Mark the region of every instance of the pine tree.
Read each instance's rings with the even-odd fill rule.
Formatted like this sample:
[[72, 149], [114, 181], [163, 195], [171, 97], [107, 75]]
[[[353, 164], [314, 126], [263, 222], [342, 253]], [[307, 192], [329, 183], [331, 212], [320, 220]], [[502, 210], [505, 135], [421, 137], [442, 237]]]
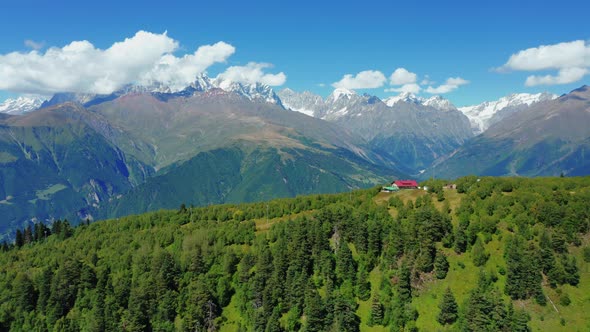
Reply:
[[553, 249], [551, 245], [551, 240], [547, 231], [544, 231], [541, 235], [539, 242], [540, 250], [540, 262], [544, 275], [548, 275], [550, 271], [554, 268], [556, 262], [554, 252], [553, 254]]
[[398, 277], [397, 290], [400, 301], [402, 304], [410, 303], [412, 299], [411, 277], [410, 270], [404, 262], [399, 270]]
[[354, 332], [359, 331], [360, 319], [356, 314], [357, 305], [354, 299], [351, 294], [337, 294], [334, 298], [334, 318], [333, 329], [339, 331], [349, 331]]
[[31, 225], [28, 225], [25, 230], [23, 234], [24, 242], [25, 244], [32, 243], [34, 238], [33, 231]]
[[22, 247], [25, 243], [24, 237], [22, 231], [19, 229], [17, 229], [16, 233], [15, 244], [17, 248], [18, 248]]
[[530, 317], [527, 312], [521, 309], [515, 310], [513, 306], [512, 301], [510, 301], [508, 307], [507, 315], [506, 320], [510, 331], [519, 332], [527, 332], [532, 331], [528, 325], [528, 321], [530, 321]]
[[567, 283], [573, 286], [574, 286], [578, 285], [580, 280], [580, 276], [577, 265], [576, 258], [573, 256], [568, 256], [570, 257], [565, 257], [563, 261], [563, 265], [565, 273], [565, 278]]
[[438, 251], [435, 260], [434, 264], [435, 268], [435, 274], [437, 279], [442, 279], [446, 278], [447, 272], [448, 274], [449, 265], [448, 261], [446, 257], [442, 252]]
[[265, 332], [282, 332], [283, 330], [280, 324], [280, 320], [282, 315], [280, 306], [276, 306], [273, 310], [271, 315], [265, 328]]
[[538, 249], [532, 244], [525, 250], [525, 244], [523, 238], [517, 235], [506, 242], [505, 257], [507, 266], [506, 283], [505, 292], [513, 299], [527, 299], [537, 294], [542, 291], [541, 286], [542, 277], [540, 271], [538, 253]]
[[374, 294], [371, 304], [371, 309], [369, 321], [369, 326], [380, 325], [383, 323], [383, 306], [380, 301], [379, 298], [378, 294]]
[[338, 248], [336, 252], [336, 274], [341, 281], [350, 280], [354, 285], [356, 274], [356, 265], [354, 260], [352, 256], [352, 252], [345, 241], [341, 240]]
[[48, 267], [41, 272], [41, 276], [38, 280], [38, 284], [39, 294], [37, 305], [37, 310], [44, 313], [50, 296], [53, 274], [50, 268]]
[[467, 233], [466, 235], [465, 230], [460, 224], [456, 231], [455, 238], [454, 249], [456, 253], [463, 253], [466, 251], [468, 242]]
[[323, 309], [323, 305], [322, 300], [320, 296], [316, 290], [311, 282], [307, 286], [305, 298], [305, 307], [304, 311], [306, 318], [305, 323], [303, 327], [303, 331], [322, 331], [324, 327], [324, 320], [325, 313]]
[[453, 294], [450, 288], [447, 288], [439, 305], [440, 312], [437, 317], [437, 321], [442, 325], [450, 324], [454, 323], [457, 319], [458, 315], [458, 306], [455, 299]]
[[371, 285], [368, 279], [369, 275], [365, 266], [362, 262], [359, 266], [359, 270], [357, 279], [356, 292], [357, 295], [360, 300], [365, 301], [369, 299], [371, 291]]
[[472, 258], [474, 265], [479, 267], [485, 265], [490, 255], [486, 252], [481, 240], [478, 236], [477, 239], [471, 250]]
[[32, 282], [29, 278], [27, 274], [21, 272], [17, 274], [17, 275], [13, 283], [13, 297], [15, 300], [17, 305], [22, 311], [26, 312], [30, 311], [34, 309], [37, 296]]

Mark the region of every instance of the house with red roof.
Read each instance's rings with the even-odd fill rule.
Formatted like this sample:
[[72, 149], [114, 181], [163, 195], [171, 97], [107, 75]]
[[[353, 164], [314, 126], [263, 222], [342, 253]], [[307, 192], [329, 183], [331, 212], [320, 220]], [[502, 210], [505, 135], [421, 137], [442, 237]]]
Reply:
[[395, 180], [392, 184], [392, 185], [396, 185], [399, 189], [416, 189], [418, 188], [418, 184], [417, 181], [413, 180]]

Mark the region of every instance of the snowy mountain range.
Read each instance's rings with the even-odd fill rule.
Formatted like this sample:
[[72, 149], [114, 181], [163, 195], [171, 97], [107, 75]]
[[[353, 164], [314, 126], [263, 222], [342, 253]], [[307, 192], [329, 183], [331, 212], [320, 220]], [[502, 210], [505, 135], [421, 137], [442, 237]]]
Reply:
[[373, 104], [379, 101], [389, 107], [393, 107], [398, 103], [402, 103], [429, 107], [441, 111], [456, 111], [457, 109], [450, 101], [438, 95], [428, 98], [419, 97], [411, 93], [404, 93], [381, 100], [377, 97], [366, 94], [360, 96], [354, 91], [342, 88], [337, 88], [325, 99], [308, 91], [301, 93], [297, 93], [290, 89], [283, 89], [277, 93], [286, 108], [303, 113], [307, 115], [328, 120], [337, 118], [349, 114], [357, 114], [359, 117], [358, 107], [365, 103]]
[[194, 81], [182, 89], [175, 89], [164, 84], [156, 82], [146, 85], [129, 84], [118, 90], [110, 94], [70, 93], [72, 92], [57, 93], [50, 99], [44, 102], [40, 107], [47, 107], [57, 105], [69, 101], [77, 102], [85, 106], [90, 106], [115, 99], [121, 96], [133, 93], [146, 93], [151, 94], [163, 100], [181, 96], [187, 97], [192, 95], [197, 92], [206, 92], [211, 90], [218, 89], [222, 91], [234, 93], [247, 99], [253, 101], [264, 102], [278, 105], [284, 108], [279, 97], [275, 93], [271, 87], [267, 85], [259, 83], [243, 83], [211, 78], [204, 74], [199, 74]]
[[325, 99], [318, 95], [307, 91], [299, 93], [287, 88], [275, 93], [270, 86], [259, 83], [250, 84], [210, 78], [204, 74], [199, 74], [194, 81], [182, 89], [175, 89], [157, 82], [143, 86], [130, 84], [108, 95], [104, 95], [81, 93], [57, 93], [49, 100], [44, 100], [40, 98], [23, 96], [13, 99], [8, 99], [0, 105], [0, 112], [10, 114], [21, 114], [41, 108], [59, 104], [68, 101], [74, 101], [84, 105], [89, 106], [115, 99], [120, 96], [132, 93], [151, 93], [160, 98], [166, 99], [177, 96], [189, 96], [197, 92], [204, 92], [214, 89], [218, 89], [239, 95], [249, 100], [270, 103], [317, 118], [333, 121], [341, 117], [353, 115], [362, 116], [361, 110], [367, 109], [366, 105], [381, 102], [387, 106], [392, 107], [401, 102], [407, 104], [423, 106], [446, 112], [460, 110], [469, 120], [473, 133], [477, 135], [483, 132], [492, 125], [509, 115], [527, 108], [536, 103], [556, 99], [557, 95], [546, 93], [531, 94], [525, 93], [512, 94], [493, 101], [487, 101], [477, 105], [468, 106], [457, 108], [449, 100], [437, 95], [429, 98], [425, 98], [409, 93], [403, 93], [382, 100], [374, 96], [358, 94], [354, 91], [342, 88], [336, 89]]
[[15, 114], [23, 114], [37, 109], [41, 106], [44, 101], [44, 99], [37, 97], [30, 97], [23, 96], [13, 99], [8, 99], [1, 103], [0, 104], [0, 113]]
[[416, 174], [437, 158], [451, 152], [473, 136], [468, 118], [458, 110], [447, 100], [438, 96], [426, 99], [410, 94], [404, 94], [384, 100], [367, 94], [360, 95], [351, 90], [337, 88], [326, 99], [309, 92], [298, 93], [289, 89], [281, 90], [278, 94], [286, 108], [334, 123], [366, 140], [370, 147], [387, 155], [408, 174]]
[[473, 130], [475, 134], [479, 134], [485, 131], [493, 124], [498, 122], [509, 115], [525, 109], [534, 104], [555, 99], [557, 95], [546, 93], [530, 94], [526, 93], [510, 94], [495, 101], [487, 101], [477, 105], [468, 106], [458, 108], [469, 118]]
[[[555, 99], [557, 95], [546, 93], [531, 94], [525, 93], [512, 94], [493, 101], [487, 101], [480, 104], [457, 108], [452, 102], [438, 95], [427, 98], [420, 97], [407, 92], [380, 100], [390, 108], [401, 102], [407, 104], [425, 106], [441, 111], [452, 111], [459, 110], [469, 119], [473, 133], [477, 135], [483, 132], [493, 124], [509, 115], [527, 108], [537, 103]], [[331, 120], [353, 113], [360, 117], [359, 108], [359, 101], [379, 98], [367, 95], [361, 96], [350, 90], [339, 88], [333, 91], [326, 99], [307, 91], [299, 94], [290, 89], [281, 90], [277, 93], [286, 108], [319, 118]]]
[[429, 98], [424, 98], [420, 97], [408, 92], [404, 92], [397, 96], [393, 96], [385, 99], [383, 101], [387, 106], [391, 107], [397, 103], [402, 102], [415, 104], [433, 107], [435, 109], [444, 111], [455, 110], [457, 109], [450, 101], [442, 97], [437, 95]]

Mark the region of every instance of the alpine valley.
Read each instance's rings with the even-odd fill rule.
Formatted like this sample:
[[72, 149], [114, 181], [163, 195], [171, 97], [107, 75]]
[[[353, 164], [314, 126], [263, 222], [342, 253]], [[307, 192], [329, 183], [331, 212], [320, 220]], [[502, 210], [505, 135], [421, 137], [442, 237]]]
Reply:
[[457, 177], [464, 175], [521, 175], [530, 176], [590, 174], [590, 128], [590, 89], [586, 86], [560, 97], [549, 94], [514, 94], [495, 101], [457, 109], [450, 101], [438, 96], [426, 99], [408, 93], [385, 99], [340, 88], [325, 98], [315, 94], [284, 89], [276, 93], [267, 85], [231, 82], [199, 75], [193, 83], [180, 90], [157, 84], [146, 86], [129, 85], [108, 95], [67, 93], [58, 93], [46, 100], [24, 97], [7, 101], [0, 106], [0, 237], [11, 237], [14, 231], [32, 222], [67, 218], [75, 222], [115, 217], [167, 208], [177, 208], [181, 202], [194, 206], [257, 201], [315, 193], [334, 193], [388, 183], [395, 178]]

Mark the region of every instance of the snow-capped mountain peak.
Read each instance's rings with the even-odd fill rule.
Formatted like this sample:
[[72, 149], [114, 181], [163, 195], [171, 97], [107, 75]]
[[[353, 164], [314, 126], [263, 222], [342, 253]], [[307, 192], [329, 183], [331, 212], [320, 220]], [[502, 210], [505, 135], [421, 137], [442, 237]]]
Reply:
[[336, 88], [332, 93], [327, 99], [331, 101], [332, 102], [334, 102], [338, 100], [343, 97], [348, 98], [346, 99], [351, 99], [351, 97], [357, 95], [354, 91], [344, 88]]
[[437, 95], [427, 99], [422, 102], [423, 105], [432, 107], [438, 110], [447, 111], [452, 110], [456, 110], [456, 108], [449, 100], [442, 97], [442, 96]]
[[203, 74], [198, 74], [195, 80], [195, 81], [190, 84], [189, 87], [195, 89], [193, 90], [198, 91], [202, 92], [207, 91], [215, 87], [215, 86], [212, 81], [207, 75]]
[[323, 98], [320, 96], [308, 91], [305, 91], [301, 93], [296, 92], [288, 88], [286, 88], [279, 91], [278, 95], [282, 102], [284, 107], [313, 117], [316, 116], [324, 110], [326, 106]]
[[424, 100], [423, 99], [423, 98], [417, 96], [412, 93], [408, 92], [403, 92], [398, 95], [399, 96], [394, 96], [384, 99], [383, 101], [387, 106], [391, 107], [398, 102], [403, 102], [417, 104], [422, 104]]
[[21, 96], [14, 99], [10, 98], [1, 103], [0, 104], [0, 113], [15, 114], [21, 114], [38, 109], [42, 104], [46, 100], [38, 97], [31, 97]]
[[276, 95], [273, 89], [269, 86], [265, 84], [259, 83], [243, 83], [226, 80], [217, 79], [212, 82], [213, 87], [217, 87], [225, 91], [232, 92], [237, 94], [250, 100], [262, 100], [262, 101], [278, 105], [284, 107], [282, 103], [280, 98]]
[[559, 96], [545, 92], [543, 93], [532, 94], [526, 93], [514, 93], [494, 101], [487, 101], [477, 105], [468, 106], [459, 108], [470, 120], [474, 133], [478, 134], [486, 130], [491, 125], [511, 114], [526, 108], [536, 103], [554, 99]]

